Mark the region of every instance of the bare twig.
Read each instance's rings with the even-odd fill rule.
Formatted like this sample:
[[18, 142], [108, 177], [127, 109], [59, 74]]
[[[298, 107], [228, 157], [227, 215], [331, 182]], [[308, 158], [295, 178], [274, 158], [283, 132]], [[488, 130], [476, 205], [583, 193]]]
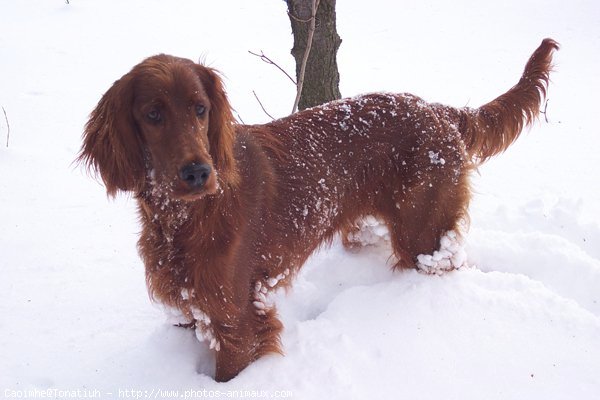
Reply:
[[296, 21], [303, 23], [307, 23], [310, 22], [310, 18], [305, 20], [299, 18], [288, 11], [288, 15]]
[[304, 77], [306, 68], [307, 61], [311, 50], [312, 44], [316, 23], [316, 17], [317, 11], [319, 4], [319, 0], [313, 0], [312, 7], [312, 16], [310, 20], [310, 25], [308, 33], [307, 43], [298, 78], [297, 87], [297, 92], [292, 111], [292, 114], [296, 112], [299, 103], [304, 81]]
[[547, 99], [545, 103], [544, 110], [542, 111], [539, 112], [544, 115], [545, 122], [548, 123], [547, 110], [549, 100]]
[[268, 113], [257, 95], [255, 91], [252, 91], [253, 94], [256, 99], [261, 107], [264, 113], [268, 116], [273, 120], [275, 119], [272, 115]]
[[2, 109], [4, 114], [7, 127], [7, 133], [6, 146], [8, 149], [9, 145], [10, 133], [10, 129], [9, 120], [8, 120], [6, 111], [3, 106]]
[[291, 81], [294, 85], [296, 85], [296, 81], [281, 67], [267, 56], [266, 56], [262, 50], [260, 54], [251, 51], [247, 51], [251, 54], [258, 57], [264, 62], [271, 65], [275, 66], [277, 68], [287, 76]]
[[245, 123], [240, 114], [235, 110], [233, 110], [237, 116], [238, 120], [243, 124], [245, 125]]

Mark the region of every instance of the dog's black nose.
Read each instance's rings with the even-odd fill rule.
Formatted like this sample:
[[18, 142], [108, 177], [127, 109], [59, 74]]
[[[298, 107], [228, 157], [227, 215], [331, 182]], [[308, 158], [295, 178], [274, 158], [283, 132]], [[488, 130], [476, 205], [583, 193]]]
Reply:
[[181, 168], [179, 172], [180, 177], [189, 187], [194, 188], [202, 188], [210, 176], [212, 169], [210, 165], [206, 164], [192, 163]]

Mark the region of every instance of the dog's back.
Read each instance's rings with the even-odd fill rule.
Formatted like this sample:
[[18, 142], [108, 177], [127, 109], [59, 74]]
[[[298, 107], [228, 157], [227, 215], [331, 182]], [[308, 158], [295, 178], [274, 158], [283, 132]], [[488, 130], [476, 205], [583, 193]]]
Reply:
[[271, 224], [281, 252], [296, 255], [300, 266], [317, 245], [329, 241], [340, 229], [346, 237], [356, 230], [356, 221], [368, 215], [373, 215], [384, 221], [389, 230], [398, 266], [413, 267], [419, 254], [432, 254], [440, 245], [440, 238], [447, 232], [460, 232], [460, 225], [468, 220], [467, 209], [471, 194], [468, 177], [475, 166], [506, 149], [537, 116], [548, 85], [552, 54], [558, 47], [555, 41], [546, 38], [530, 58], [518, 83], [506, 93], [477, 109], [466, 108], [460, 109], [426, 102], [415, 95], [378, 93], [337, 101], [313, 108], [253, 129], [277, 139], [281, 150], [274, 165], [280, 193]]

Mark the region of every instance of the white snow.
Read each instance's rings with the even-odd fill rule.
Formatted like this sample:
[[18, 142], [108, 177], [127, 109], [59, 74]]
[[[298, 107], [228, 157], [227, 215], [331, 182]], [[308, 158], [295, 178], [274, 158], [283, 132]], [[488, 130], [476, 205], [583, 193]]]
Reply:
[[431, 164], [436, 165], [444, 165], [445, 163], [445, 159], [440, 157], [440, 151], [436, 152], [430, 150], [428, 153], [428, 155], [430, 159]]
[[560, 41], [545, 117], [503, 154], [484, 165], [474, 177], [470, 232], [465, 236], [469, 267], [437, 276], [408, 271], [392, 273], [388, 247], [381, 243], [356, 253], [344, 251], [339, 241], [312, 256], [290, 290], [270, 294], [285, 325], [282, 340], [286, 356], [272, 355], [257, 361], [230, 382], [220, 385], [213, 381], [216, 340], [199, 331], [208, 342], [199, 342], [193, 330], [173, 327], [148, 299], [143, 266], [136, 252], [138, 225], [135, 202], [126, 194], [108, 201], [103, 186], [73, 164], [87, 116], [110, 85], [145, 57], [162, 52], [204, 61], [223, 72], [232, 105], [246, 124], [269, 121], [254, 98], [253, 89], [271, 114], [284, 117], [293, 103], [294, 89], [284, 75], [246, 52], [262, 50], [289, 72], [294, 71], [291, 34], [284, 1], [244, 1], [70, 0], [3, 1], [0, 11], [0, 104], [6, 111], [11, 134], [7, 149], [8, 125], [0, 112], [0, 398], [23, 396], [26, 390], [98, 390], [104, 399], [136, 394], [164, 398], [168, 389], [179, 395], [238, 391], [298, 399], [597, 399], [600, 395], [600, 201], [598, 162], [597, 94], [600, 90], [600, 3], [594, 0], [563, 1], [549, 0], [391, 2], [372, 0], [367, 7], [357, 0], [337, 1], [338, 30], [343, 40], [338, 57], [342, 93], [348, 97], [367, 92], [411, 92], [429, 101], [475, 107], [498, 96], [516, 83], [528, 57], [545, 36]]
[[357, 222], [357, 230], [349, 233], [347, 238], [350, 243], [359, 245], [359, 247], [379, 245], [385, 244], [389, 245], [390, 238], [388, 228], [380, 221], [372, 215], [369, 215]]
[[460, 235], [454, 231], [448, 231], [440, 239], [439, 250], [435, 250], [432, 254], [418, 254], [417, 259], [416, 268], [421, 272], [428, 274], [433, 274], [440, 275], [447, 272], [467, 266], [467, 255], [464, 249], [464, 244]]

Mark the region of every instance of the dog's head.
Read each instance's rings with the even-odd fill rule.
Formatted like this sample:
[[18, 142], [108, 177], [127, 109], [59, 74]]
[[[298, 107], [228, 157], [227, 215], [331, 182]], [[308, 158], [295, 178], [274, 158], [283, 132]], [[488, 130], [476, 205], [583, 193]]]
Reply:
[[91, 115], [84, 132], [82, 148], [78, 160], [92, 170], [99, 172], [109, 195], [113, 196], [119, 191], [131, 191], [138, 194], [149, 189], [158, 190], [174, 199], [191, 200], [215, 193], [219, 185], [233, 182], [238, 178], [232, 149], [235, 138], [234, 119], [220, 78], [214, 70], [188, 60], [165, 55], [158, 55], [145, 60], [116, 82], [104, 95]]

